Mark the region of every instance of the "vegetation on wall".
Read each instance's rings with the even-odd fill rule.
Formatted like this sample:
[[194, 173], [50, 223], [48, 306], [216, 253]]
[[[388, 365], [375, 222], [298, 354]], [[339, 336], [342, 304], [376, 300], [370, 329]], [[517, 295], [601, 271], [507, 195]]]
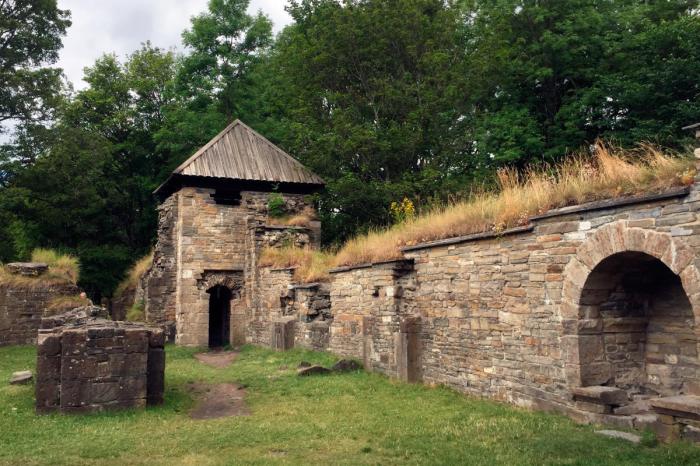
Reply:
[[30, 285], [35, 284], [43, 286], [50, 283], [63, 284], [76, 284], [79, 280], [80, 274], [80, 270], [77, 258], [69, 254], [65, 254], [54, 250], [44, 249], [35, 249], [31, 254], [30, 258], [31, 262], [44, 263], [48, 265], [48, 271], [37, 277], [13, 274], [8, 271], [0, 263], [0, 284]]
[[[49, 66], [54, 62], [69, 24], [69, 12], [57, 9], [56, 2], [9, 1], [0, 8], [25, 7], [0, 12], [0, 32], [23, 25], [0, 49], [0, 89], [13, 97], [0, 99], [0, 117], [20, 122], [10, 143], [0, 147], [0, 261], [27, 259], [36, 247], [59, 248], [80, 257], [82, 285], [94, 299], [112, 295], [129, 267], [152, 247], [157, 227], [153, 190], [186, 158], [235, 118], [240, 118], [320, 174], [329, 184], [318, 197], [325, 245], [339, 245], [354, 237], [367, 239], [350, 242], [340, 255], [358, 255], [341, 263], [365, 260], [364, 249], [376, 232], [397, 221], [415, 233], [397, 240], [401, 244], [442, 236], [418, 227], [424, 219], [406, 220], [390, 207], [408, 201], [421, 213], [468, 198], [470, 193], [492, 190], [509, 170], [536, 166], [538, 171], [579, 149], [589, 154], [598, 137], [629, 148], [644, 140], [680, 151], [688, 141], [680, 127], [700, 120], [700, 23], [697, 0], [634, 1], [580, 0], [523, 1], [519, 0], [292, 0], [287, 5], [294, 22], [273, 39], [270, 19], [247, 13], [248, 0], [210, 0], [206, 11], [194, 17], [182, 40], [188, 48], [179, 55], [147, 43], [127, 57], [103, 56], [85, 70], [86, 88], [73, 94]], [[487, 227], [514, 222], [494, 214]], [[436, 226], [447, 215], [432, 213]], [[457, 232], [448, 223], [438, 228]]]
[[[499, 233], [509, 228], [528, 224], [531, 216], [543, 213], [551, 209], [593, 201], [635, 194], [664, 191], [674, 186], [681, 186], [693, 183], [696, 172], [693, 157], [667, 156], [652, 146], [644, 145], [632, 150], [613, 148], [598, 141], [593, 157], [573, 157], [543, 169], [528, 169], [521, 173], [509, 167], [498, 171], [498, 190], [474, 193], [466, 200], [429, 209], [414, 218], [405, 218], [389, 228], [374, 230], [351, 239], [334, 254], [330, 254], [298, 248], [264, 249], [261, 264], [277, 267], [298, 267], [295, 279], [305, 282], [328, 279], [327, 268], [393, 260], [403, 258], [400, 248], [430, 241], [484, 232]], [[315, 256], [324, 258], [323, 262], [312, 260]]]

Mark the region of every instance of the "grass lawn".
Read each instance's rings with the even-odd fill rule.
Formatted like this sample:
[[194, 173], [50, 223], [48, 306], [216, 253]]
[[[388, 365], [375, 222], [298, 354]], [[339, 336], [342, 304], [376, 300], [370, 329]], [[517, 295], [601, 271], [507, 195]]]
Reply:
[[[33, 386], [8, 386], [10, 373], [35, 366], [35, 350], [31, 347], [0, 348], [0, 464], [17, 465], [145, 464], [149, 465], [290, 464], [495, 464], [638, 465], [642, 464], [671, 465], [700, 464], [700, 447], [679, 443], [669, 446], [638, 446], [594, 434], [592, 427], [579, 426], [562, 416], [525, 411], [502, 404], [469, 398], [450, 390], [398, 383], [376, 374], [359, 373], [301, 378], [295, 375], [297, 364], [302, 360], [326, 364], [334, 362], [333, 356], [299, 350], [281, 353], [246, 346], [235, 363], [226, 369], [213, 369], [194, 360], [192, 349], [173, 347], [167, 348], [166, 403], [161, 407], [86, 416], [34, 415]], [[187, 414], [193, 403], [185, 387], [188, 382], [233, 382], [246, 383], [251, 416], [194, 421]]]

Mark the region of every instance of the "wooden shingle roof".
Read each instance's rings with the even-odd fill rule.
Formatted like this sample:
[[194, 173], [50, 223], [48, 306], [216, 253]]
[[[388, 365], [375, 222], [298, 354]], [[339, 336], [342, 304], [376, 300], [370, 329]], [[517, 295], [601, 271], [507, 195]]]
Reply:
[[310, 185], [325, 185], [324, 180], [255, 131], [237, 119], [173, 171], [173, 175], [220, 178], [251, 181], [260, 181], [278, 183], [298, 183]]

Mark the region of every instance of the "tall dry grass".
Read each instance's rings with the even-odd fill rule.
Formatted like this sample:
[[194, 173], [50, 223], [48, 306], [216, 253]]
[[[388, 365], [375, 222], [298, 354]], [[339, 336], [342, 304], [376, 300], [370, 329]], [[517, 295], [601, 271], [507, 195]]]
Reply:
[[531, 216], [543, 213], [551, 209], [603, 199], [663, 190], [671, 187], [692, 184], [695, 172], [692, 159], [666, 155], [653, 146], [644, 144], [633, 150], [623, 150], [597, 141], [592, 157], [576, 156], [556, 165], [530, 169], [521, 174], [513, 169], [503, 169], [498, 172], [498, 191], [474, 193], [468, 200], [437, 208], [412, 220], [383, 230], [373, 231], [350, 240], [340, 249], [333, 261], [334, 266], [350, 265], [396, 259], [402, 256], [400, 248], [429, 241], [491, 231], [496, 233], [503, 230], [528, 223]]
[[262, 265], [281, 267], [298, 267], [294, 277], [301, 282], [317, 281], [329, 278], [327, 268], [399, 259], [403, 256], [400, 248], [425, 242], [485, 232], [497, 233], [516, 226], [526, 225], [531, 217], [552, 209], [599, 200], [643, 193], [659, 192], [672, 187], [692, 184], [696, 173], [693, 159], [676, 155], [667, 155], [652, 145], [644, 144], [632, 150], [625, 150], [597, 141], [592, 156], [574, 156], [558, 164], [533, 168], [520, 172], [510, 167], [497, 172], [497, 190], [473, 192], [466, 200], [434, 208], [406, 222], [360, 235], [348, 241], [334, 254], [295, 248], [269, 249], [264, 251]]
[[0, 266], [0, 283], [21, 286], [26, 286], [69, 283], [76, 284], [79, 279], [79, 262], [77, 258], [69, 254], [64, 254], [54, 250], [40, 248], [33, 251], [31, 257], [31, 262], [47, 263], [49, 270], [44, 274], [37, 277], [33, 277], [11, 274], [5, 268]]
[[301, 212], [288, 216], [269, 218], [268, 219], [267, 223], [271, 225], [277, 225], [301, 227], [306, 227], [310, 226], [311, 222], [317, 219], [316, 211], [311, 207], [306, 207]]
[[301, 283], [323, 282], [329, 280], [329, 274], [328, 272], [332, 265], [333, 255], [327, 252], [290, 246], [279, 248], [274, 248], [268, 247], [263, 250], [260, 259], [259, 265], [277, 268], [295, 267], [294, 279]]
[[118, 286], [114, 293], [114, 297], [117, 298], [123, 295], [126, 290], [136, 287], [141, 279], [150, 268], [153, 262], [154, 254], [152, 250], [150, 253], [136, 261], [133, 266], [129, 269], [125, 278]]

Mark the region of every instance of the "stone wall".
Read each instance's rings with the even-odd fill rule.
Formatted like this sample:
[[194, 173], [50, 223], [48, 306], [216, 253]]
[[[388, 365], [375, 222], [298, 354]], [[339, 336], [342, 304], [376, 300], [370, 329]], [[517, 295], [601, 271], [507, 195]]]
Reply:
[[37, 340], [37, 332], [48, 305], [53, 301], [62, 297], [69, 297], [78, 295], [81, 291], [77, 286], [70, 284], [56, 284], [48, 282], [42, 282], [40, 278], [24, 283], [0, 283], [0, 346], [13, 345], [35, 344]]
[[[697, 320], [700, 284], [695, 263], [700, 242], [698, 217], [700, 189], [677, 189], [663, 195], [610, 201], [563, 209], [532, 219], [531, 224], [505, 232], [450, 239], [404, 249], [406, 260], [338, 269], [332, 274], [331, 295], [333, 321], [328, 349], [334, 353], [363, 359], [367, 367], [392, 376], [451, 386], [461, 391], [521, 405], [567, 411], [573, 405], [571, 388], [583, 385], [606, 385], [627, 388], [629, 395], [698, 393]], [[606, 269], [602, 262], [613, 255], [618, 263], [616, 270]], [[624, 254], [633, 251], [645, 260], [636, 262]]]
[[330, 306], [330, 291], [327, 284], [320, 283], [300, 285], [293, 283], [294, 268], [278, 269], [261, 268], [260, 274], [257, 305], [254, 307], [249, 325], [249, 342], [263, 346], [280, 347], [275, 342], [274, 332], [276, 327], [292, 325], [293, 329], [290, 341], [281, 346], [290, 347], [296, 346], [316, 350], [326, 350], [329, 344], [330, 328], [333, 321]]
[[37, 361], [36, 404], [37, 411], [43, 413], [55, 411], [69, 413], [103, 411], [108, 409], [142, 407], [163, 402], [165, 358], [163, 330], [145, 327], [141, 325], [83, 316], [76, 320], [73, 315], [67, 319], [45, 319], [39, 334]]
[[[694, 186], [657, 194], [604, 201], [552, 211], [530, 220], [529, 224], [506, 231], [455, 238], [404, 248], [404, 260], [334, 269], [329, 291], [330, 309], [324, 309], [323, 323], [330, 323], [328, 340], [318, 339], [312, 347], [363, 360], [366, 368], [405, 380], [448, 385], [463, 392], [513, 403], [521, 406], [560, 411], [585, 421], [610, 422], [637, 427], [635, 404], [642, 399], [680, 395], [700, 395], [699, 327], [695, 324], [700, 314], [700, 277], [698, 257], [700, 246], [700, 187]], [[292, 270], [260, 270], [260, 302], [256, 312], [256, 332], [250, 341], [268, 346], [272, 322], [291, 315], [296, 322], [295, 343], [308, 347], [309, 338], [298, 327], [308, 306], [300, 304], [319, 292], [294, 285]], [[590, 393], [614, 389], [623, 407], [574, 398], [577, 387], [591, 387]]]

